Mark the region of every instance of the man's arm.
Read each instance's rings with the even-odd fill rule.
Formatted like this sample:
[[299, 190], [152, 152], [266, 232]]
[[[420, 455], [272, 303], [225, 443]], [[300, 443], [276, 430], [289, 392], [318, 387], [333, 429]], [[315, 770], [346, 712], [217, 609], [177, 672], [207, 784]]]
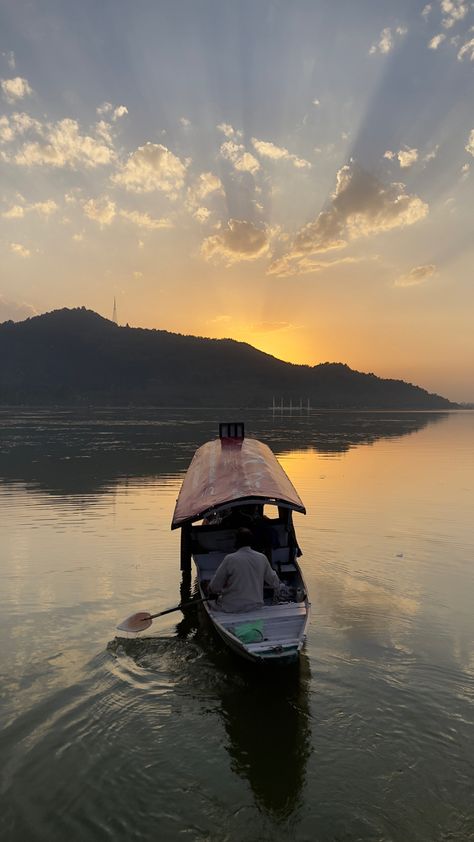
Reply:
[[266, 557], [265, 558], [264, 579], [264, 583], [269, 587], [274, 588], [277, 593], [280, 588], [281, 583], [279, 578], [276, 572], [272, 568]]

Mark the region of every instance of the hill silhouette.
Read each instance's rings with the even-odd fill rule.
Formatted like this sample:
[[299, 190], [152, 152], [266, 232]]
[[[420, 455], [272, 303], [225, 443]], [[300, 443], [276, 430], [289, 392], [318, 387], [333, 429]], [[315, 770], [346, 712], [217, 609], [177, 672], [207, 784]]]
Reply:
[[385, 379], [355, 371], [341, 363], [325, 363], [312, 367], [284, 362], [247, 344], [229, 339], [208, 339], [171, 333], [167, 331], [122, 327], [84, 308], [58, 310], [17, 323], [7, 322], [0, 325], [0, 404], [7, 405], [94, 405], [261, 407], [272, 405], [273, 396], [283, 397], [285, 404], [309, 400], [313, 408], [416, 409], [445, 409], [457, 406], [446, 399], [401, 380]]

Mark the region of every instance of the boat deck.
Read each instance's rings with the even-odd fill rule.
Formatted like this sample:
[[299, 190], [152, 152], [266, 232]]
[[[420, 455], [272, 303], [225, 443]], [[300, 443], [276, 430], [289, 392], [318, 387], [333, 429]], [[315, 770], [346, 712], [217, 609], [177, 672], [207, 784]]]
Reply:
[[225, 626], [241, 622], [248, 616], [256, 620], [262, 619], [265, 623], [271, 624], [273, 621], [279, 623], [291, 621], [298, 623], [306, 616], [306, 611], [304, 603], [288, 602], [279, 603], [272, 605], [264, 605], [249, 612], [238, 612], [232, 613], [220, 611], [213, 608], [214, 603], [209, 601], [208, 606], [210, 611], [215, 620]]
[[265, 605], [248, 612], [229, 613], [215, 610], [212, 602], [207, 604], [208, 610], [214, 622], [220, 625], [227, 632], [238, 638], [239, 626], [256, 623], [261, 630], [262, 638], [246, 644], [248, 651], [256, 653], [266, 650], [273, 646], [299, 646], [302, 641], [307, 620], [307, 608], [305, 603], [286, 602], [273, 605]]

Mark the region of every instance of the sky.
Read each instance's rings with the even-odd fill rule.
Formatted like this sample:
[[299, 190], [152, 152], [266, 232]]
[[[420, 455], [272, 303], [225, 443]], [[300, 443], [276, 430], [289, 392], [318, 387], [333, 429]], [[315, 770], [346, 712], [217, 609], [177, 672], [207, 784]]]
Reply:
[[474, 183], [474, 3], [459, 0], [259, 0], [38, 0], [0, 0], [0, 321], [22, 319], [58, 308], [84, 306], [112, 319], [115, 296], [119, 323], [202, 336], [235, 338], [287, 361], [301, 363], [342, 362], [357, 370], [408, 381], [457, 401], [474, 401], [473, 187]]

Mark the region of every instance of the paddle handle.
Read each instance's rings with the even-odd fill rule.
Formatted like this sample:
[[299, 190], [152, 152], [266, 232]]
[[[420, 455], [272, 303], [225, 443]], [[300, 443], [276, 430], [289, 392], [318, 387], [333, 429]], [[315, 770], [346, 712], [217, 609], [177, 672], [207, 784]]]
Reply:
[[199, 603], [205, 602], [216, 597], [206, 597], [198, 599], [182, 604], [176, 606], [154, 614], [149, 615], [148, 620], [149, 620], [180, 610], [184, 608], [190, 607]]

